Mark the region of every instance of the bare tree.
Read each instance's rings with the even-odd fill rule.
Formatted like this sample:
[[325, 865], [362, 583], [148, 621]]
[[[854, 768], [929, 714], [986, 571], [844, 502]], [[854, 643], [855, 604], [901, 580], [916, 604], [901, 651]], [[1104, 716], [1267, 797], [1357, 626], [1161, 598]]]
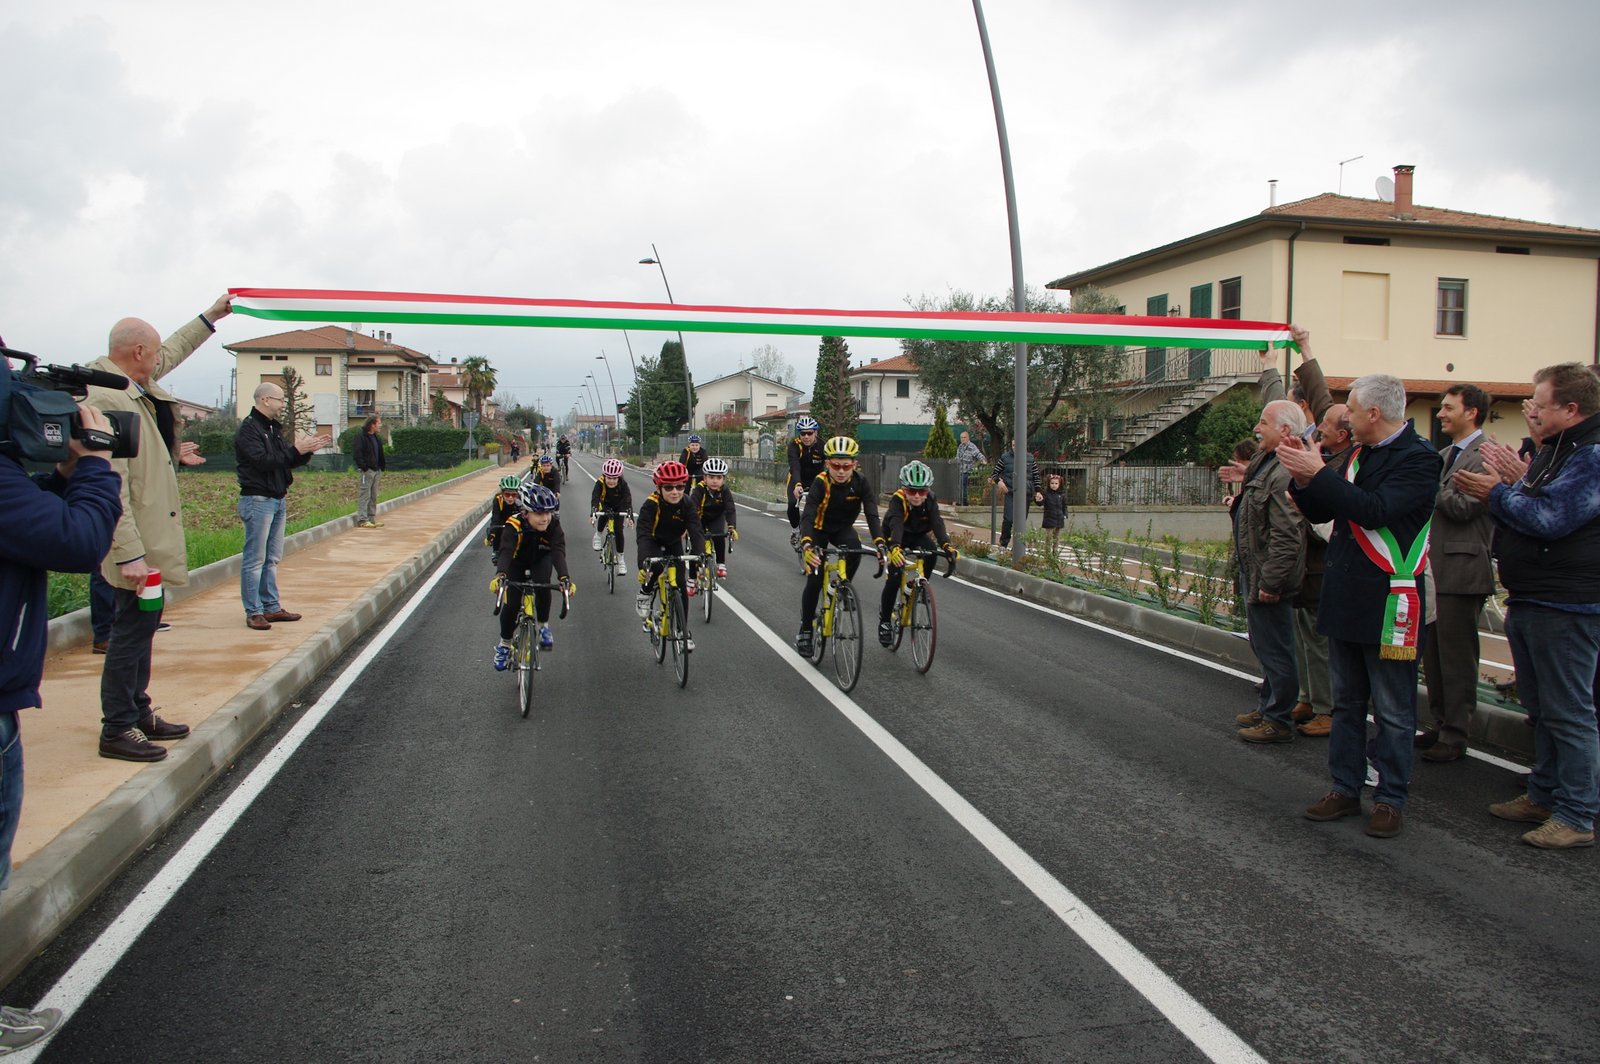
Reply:
[[765, 344], [753, 349], [750, 355], [750, 369], [756, 374], [792, 387], [795, 385], [796, 371], [782, 351], [772, 344]]

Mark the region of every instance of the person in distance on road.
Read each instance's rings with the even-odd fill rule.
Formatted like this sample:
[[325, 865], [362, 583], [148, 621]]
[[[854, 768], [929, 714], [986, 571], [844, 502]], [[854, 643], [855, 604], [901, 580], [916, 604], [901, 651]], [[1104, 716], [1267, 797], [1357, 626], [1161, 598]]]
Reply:
[[519, 512], [522, 482], [515, 474], [506, 474], [500, 479], [497, 491], [491, 501], [490, 517], [485, 542], [490, 549], [492, 558], [498, 568], [499, 545], [501, 532], [509, 518]]
[[798, 550], [801, 502], [807, 489], [817, 477], [823, 473], [825, 463], [821, 442], [819, 438], [820, 426], [816, 419], [809, 416], [801, 416], [796, 423], [796, 436], [786, 444], [788, 472], [786, 486], [787, 515], [792, 531], [790, 545]]
[[537, 483], [559, 496], [562, 480], [560, 472], [556, 467], [555, 462], [549, 455], [540, 455], [530, 475], [529, 482]]
[[[604, 461], [601, 472], [591, 492], [590, 509], [590, 521], [596, 526], [591, 545], [595, 551], [600, 549], [607, 523], [613, 533], [616, 552], [616, 575], [625, 575], [627, 571], [624, 558], [625, 547], [624, 522], [633, 523], [631, 491], [623, 476], [623, 464], [619, 459], [611, 458]], [[609, 518], [606, 514], [616, 515]]]
[[[858, 470], [859, 443], [853, 438], [837, 436], [829, 439], [823, 448], [826, 471], [816, 477], [807, 490], [800, 525], [800, 546], [806, 579], [801, 601], [800, 627], [796, 637], [796, 648], [804, 657], [812, 654], [812, 625], [823, 583], [822, 546], [859, 547], [860, 541], [854, 528], [855, 520], [864, 513], [875, 548], [882, 554], [884, 543], [874, 491]], [[860, 554], [846, 555], [846, 575], [852, 581], [860, 560]]]
[[703, 475], [703, 468], [708, 456], [703, 448], [701, 436], [694, 434], [689, 437], [686, 447], [680, 452], [679, 461], [683, 463], [689, 471], [691, 483], [698, 483]]
[[[497, 559], [497, 572], [489, 587], [497, 594], [505, 588], [505, 600], [499, 612], [500, 638], [494, 653], [494, 669], [503, 671], [509, 663], [512, 637], [521, 612], [523, 591], [508, 585], [509, 581], [549, 583], [553, 573], [571, 596], [577, 590], [570, 580], [567, 567], [564, 535], [556, 512], [560, 504], [556, 496], [541, 485], [530, 483], [520, 488], [519, 511], [508, 519], [502, 531]], [[553, 634], [548, 624], [552, 594], [547, 588], [533, 591], [541, 650], [553, 650]]]

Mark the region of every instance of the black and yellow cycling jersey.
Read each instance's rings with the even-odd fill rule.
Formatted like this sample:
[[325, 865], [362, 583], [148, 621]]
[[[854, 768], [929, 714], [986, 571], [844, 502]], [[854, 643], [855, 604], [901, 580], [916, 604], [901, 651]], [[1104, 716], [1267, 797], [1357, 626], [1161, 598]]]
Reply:
[[521, 511], [515, 493], [510, 493], [509, 500], [506, 492], [497, 492], [492, 501], [490, 518], [485, 543], [491, 547], [497, 549], [500, 533], [509, 518]]
[[501, 533], [496, 564], [497, 573], [511, 574], [514, 580], [532, 568], [536, 562], [547, 556], [552, 560], [556, 576], [564, 579], [569, 576], [566, 559], [565, 537], [558, 517], [553, 517], [548, 527], [542, 531], [532, 528], [526, 514], [520, 512], [507, 519]]
[[680, 553], [684, 536], [690, 537], [693, 553], [697, 555], [705, 550], [705, 539], [700, 521], [686, 494], [675, 503], [665, 501], [657, 489], [641, 504], [636, 522], [638, 564], [642, 574], [649, 559], [657, 556]]
[[941, 548], [949, 542], [942, 515], [939, 511], [934, 494], [930, 491], [921, 503], [913, 506], [906, 497], [905, 489], [901, 488], [894, 493], [887, 503], [883, 526], [884, 538], [887, 544], [903, 546], [930, 534]]
[[825, 459], [823, 453], [823, 446], [820, 438], [816, 438], [808, 445], [796, 437], [789, 440], [786, 448], [789, 472], [788, 483], [791, 493], [795, 484], [809, 485], [816, 476], [824, 471]]
[[799, 528], [802, 545], [823, 540], [832, 541], [833, 535], [854, 525], [857, 518], [864, 513], [874, 543], [881, 543], [883, 539], [875, 495], [860, 471], [854, 471], [848, 481], [838, 485], [825, 473], [818, 475], [811, 483], [807, 491]]
[[721, 528], [724, 524], [731, 529], [737, 527], [736, 506], [733, 493], [725, 484], [722, 488], [713, 490], [702, 482], [694, 488], [690, 498], [690, 502], [703, 528]]
[[606, 487], [605, 477], [597, 477], [591, 493], [590, 512], [608, 511], [619, 513], [630, 513], [633, 507], [629, 485], [624, 478], [619, 477], [615, 487]]

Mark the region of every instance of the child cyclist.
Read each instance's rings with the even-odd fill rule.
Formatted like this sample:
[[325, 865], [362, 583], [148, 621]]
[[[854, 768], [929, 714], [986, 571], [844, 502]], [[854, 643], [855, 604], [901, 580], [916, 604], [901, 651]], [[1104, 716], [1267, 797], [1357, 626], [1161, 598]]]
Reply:
[[727, 461], [719, 457], [710, 457], [705, 460], [702, 472], [702, 480], [691, 492], [691, 505], [708, 539], [713, 537], [718, 578], [727, 577], [726, 556], [728, 539], [738, 541], [736, 507], [732, 491], [726, 487]]
[[500, 479], [498, 491], [491, 501], [491, 508], [485, 543], [490, 548], [492, 558], [498, 563], [500, 535], [508, 518], [517, 513], [520, 507], [519, 498], [522, 481], [514, 474], [507, 474]]
[[[635, 610], [641, 618], [648, 617], [650, 598], [654, 594], [659, 573], [649, 566], [651, 558], [683, 554], [683, 538], [688, 536], [695, 557], [704, 553], [705, 540], [699, 520], [687, 498], [689, 472], [684, 463], [669, 459], [658, 466], [652, 477], [657, 488], [640, 506], [637, 521], [637, 547], [638, 577], [641, 587]], [[687, 616], [687, 596], [690, 586], [688, 573], [679, 567], [679, 592], [684, 598], [684, 609]], [[693, 650], [692, 640], [685, 648]]]
[[824, 468], [823, 448], [819, 439], [820, 424], [811, 416], [802, 416], [796, 423], [796, 436], [787, 443], [786, 448], [789, 471], [786, 484], [787, 516], [792, 529], [791, 546], [798, 549], [801, 505], [805, 492]]
[[708, 456], [703, 448], [701, 436], [694, 434], [689, 437], [686, 447], [680, 453], [679, 460], [689, 471], [691, 482], [698, 483], [703, 473], [703, 468]]
[[[494, 653], [494, 668], [503, 672], [507, 667], [512, 649], [511, 639], [521, 611], [523, 591], [507, 585], [510, 580], [549, 584], [553, 573], [571, 596], [577, 589], [568, 576], [564, 535], [556, 512], [559, 505], [558, 497], [541, 485], [528, 482], [520, 491], [519, 512], [508, 519], [502, 531], [497, 561], [497, 574], [490, 583], [490, 590], [498, 593], [502, 586], [506, 587], [505, 600], [499, 612], [500, 638]], [[541, 650], [553, 650], [554, 638], [548, 624], [551, 602], [551, 590], [539, 589], [533, 592]]]
[[633, 507], [630, 488], [622, 476], [624, 466], [620, 460], [613, 458], [603, 461], [601, 472], [592, 489], [590, 504], [590, 521], [595, 527], [591, 547], [598, 552], [601, 548], [605, 531], [609, 523], [614, 538], [616, 553], [615, 573], [623, 576], [627, 571], [624, 559], [625, 540], [623, 526], [625, 520], [631, 524]]
[[537, 483], [549, 490], [554, 494], [559, 495], [562, 482], [561, 474], [556, 467], [555, 461], [548, 453], [539, 457], [529, 475], [528, 482]]
[[[795, 646], [802, 655], [809, 657], [812, 652], [812, 624], [823, 582], [821, 549], [825, 545], [860, 547], [860, 542], [853, 526], [858, 516], [864, 513], [874, 545], [881, 555], [883, 540], [875, 496], [865, 478], [857, 471], [858, 443], [851, 437], [835, 436], [824, 444], [825, 471], [815, 478], [807, 490], [799, 527], [803, 566], [807, 576], [802, 596], [800, 626]], [[860, 560], [860, 554], [846, 555], [847, 578], [852, 580]]]
[[[881, 597], [878, 630], [880, 644], [888, 648], [893, 640], [890, 618], [899, 591], [901, 575], [906, 563], [903, 548], [930, 550], [936, 547], [953, 561], [959, 556], [950, 542], [932, 490], [932, 472], [930, 467], [918, 460], [903, 465], [899, 473], [899, 488], [888, 502], [883, 523], [884, 539], [888, 547], [888, 568]], [[922, 558], [923, 575], [931, 575], [934, 558]]]

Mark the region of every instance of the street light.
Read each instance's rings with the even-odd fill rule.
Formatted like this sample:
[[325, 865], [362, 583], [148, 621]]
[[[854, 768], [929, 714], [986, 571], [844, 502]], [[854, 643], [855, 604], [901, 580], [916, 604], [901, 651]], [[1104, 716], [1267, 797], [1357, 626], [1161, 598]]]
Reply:
[[[591, 372], [586, 375], [585, 381], [588, 385], [593, 388], [594, 395], [595, 417], [604, 417], [603, 411], [604, 409], [601, 399], [598, 387], [598, 381]], [[602, 428], [597, 423], [596, 430], [597, 435], [604, 435]]]
[[628, 336], [626, 330], [622, 330], [629, 355], [631, 368], [633, 372], [639, 419], [639, 453], [642, 461], [644, 456], [644, 408], [642, 384], [638, 376], [637, 368], [631, 348], [631, 341]]
[[601, 353], [596, 358], [603, 361], [607, 370], [608, 378], [613, 394], [613, 399], [612, 422], [614, 426], [618, 423], [618, 412], [621, 405], [615, 387], [614, 379], [609, 367], [609, 362], [602, 348]]
[[[1014, 355], [1013, 489], [1010, 495], [1013, 526], [1012, 559], [1019, 567], [1025, 554], [1027, 500], [1030, 496], [1026, 460], [1028, 439], [1027, 396], [1028, 344], [1017, 341]], [[1014, 181], [1007, 132], [992, 52], [980, 0], [972, 0], [990, 87], [998, 136], [1009, 226], [1013, 282], [1013, 302], [1015, 313], [1026, 312], [1026, 302]]]
[[[680, 329], [677, 334], [680, 341], [680, 351], [682, 352], [685, 366], [685, 383], [688, 421], [691, 432], [693, 431], [694, 406], [691, 381], [693, 376], [689, 371], [686, 349]], [[652, 242], [652, 257], [639, 259], [639, 264], [658, 266], [666, 289], [670, 305], [675, 303], [659, 254]]]

